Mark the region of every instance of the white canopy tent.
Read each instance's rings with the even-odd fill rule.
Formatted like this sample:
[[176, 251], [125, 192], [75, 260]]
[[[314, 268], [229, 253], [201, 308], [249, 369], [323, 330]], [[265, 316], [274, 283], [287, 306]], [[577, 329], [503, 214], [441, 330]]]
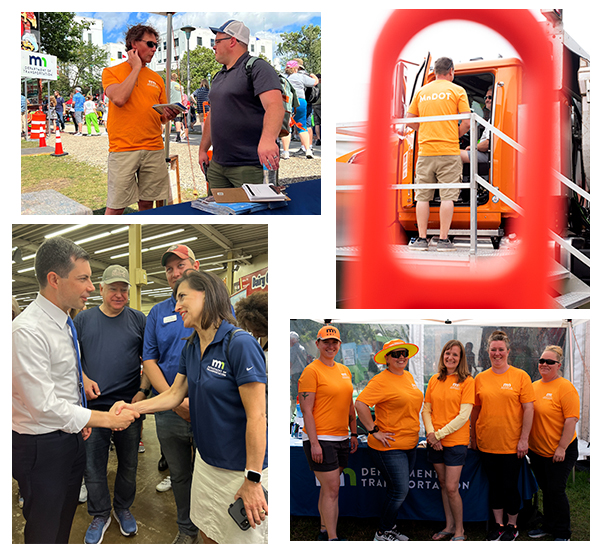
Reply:
[[[356, 312], [352, 312], [353, 319], [312, 319], [318, 323], [330, 323], [335, 326], [346, 324], [359, 324], [379, 325], [384, 335], [386, 326], [408, 325], [410, 342], [416, 344], [421, 351], [426, 349], [425, 339], [427, 331], [433, 330], [442, 334], [450, 329], [457, 330], [461, 328], [507, 327], [540, 328], [566, 328], [566, 335], [564, 348], [563, 375], [572, 382], [579, 392], [581, 403], [580, 420], [577, 426], [577, 433], [579, 441], [580, 457], [589, 456], [590, 428], [590, 349], [591, 339], [589, 319], [567, 319], [507, 320], [501, 319], [493, 321], [480, 319], [408, 319], [404, 320], [390, 319], [356, 319]], [[424, 390], [424, 383], [427, 373], [431, 371], [431, 367], [426, 365], [426, 353], [419, 353], [411, 359], [410, 370], [421, 390]], [[537, 354], [543, 350], [534, 350]]]

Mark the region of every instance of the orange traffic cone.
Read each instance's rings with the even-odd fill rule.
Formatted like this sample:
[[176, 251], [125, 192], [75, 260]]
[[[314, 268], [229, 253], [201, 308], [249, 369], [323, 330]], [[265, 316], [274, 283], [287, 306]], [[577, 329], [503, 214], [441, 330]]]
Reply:
[[55, 148], [55, 152], [50, 156], [64, 156], [68, 154], [68, 153], [63, 151], [59, 128], [57, 123], [56, 129]]
[[46, 139], [46, 131], [44, 126], [42, 126], [40, 131], [39, 134], [39, 146], [40, 148], [45, 147], [47, 146]]

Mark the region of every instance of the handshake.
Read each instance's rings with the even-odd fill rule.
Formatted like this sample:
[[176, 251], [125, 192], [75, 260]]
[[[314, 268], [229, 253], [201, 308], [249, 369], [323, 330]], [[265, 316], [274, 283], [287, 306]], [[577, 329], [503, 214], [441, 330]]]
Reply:
[[111, 426], [106, 426], [116, 431], [121, 431], [129, 427], [130, 424], [140, 417], [140, 413], [135, 408], [133, 404], [129, 404], [123, 401], [119, 401], [114, 403], [108, 413], [108, 419]]

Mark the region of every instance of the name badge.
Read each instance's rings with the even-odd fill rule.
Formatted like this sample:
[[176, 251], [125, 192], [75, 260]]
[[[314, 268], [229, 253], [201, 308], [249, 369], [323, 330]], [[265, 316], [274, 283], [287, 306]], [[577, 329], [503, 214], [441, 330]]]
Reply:
[[167, 316], [163, 318], [163, 323], [169, 323], [173, 322], [177, 320], [177, 315], [170, 315], [172, 316]]

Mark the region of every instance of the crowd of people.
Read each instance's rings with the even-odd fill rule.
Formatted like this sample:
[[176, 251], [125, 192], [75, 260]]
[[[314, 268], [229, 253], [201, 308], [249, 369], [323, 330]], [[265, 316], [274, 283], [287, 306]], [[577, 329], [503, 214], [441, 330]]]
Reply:
[[[102, 117], [109, 140], [107, 215], [122, 214], [127, 206], [137, 203], [139, 211], [151, 209], [158, 201], [171, 201], [169, 179], [164, 151], [163, 126], [175, 123], [176, 142], [187, 139], [190, 125], [200, 120], [202, 136], [198, 154], [198, 162], [207, 179], [210, 195], [212, 188], [239, 187], [244, 183], [263, 183], [265, 169], [278, 170], [280, 157], [280, 136], [289, 131], [300, 139], [302, 153], [308, 159], [314, 158], [312, 147], [314, 130], [316, 143], [320, 145], [320, 77], [305, 72], [301, 58], [288, 62], [286, 72], [300, 104], [292, 115], [293, 122], [291, 131], [284, 125], [284, 92], [278, 73], [266, 60], [249, 56], [250, 31], [241, 21], [229, 20], [220, 27], [209, 27], [215, 35], [213, 48], [216, 61], [224, 66], [213, 78], [210, 87], [206, 78], [192, 95], [186, 95], [176, 72], [172, 73], [168, 95], [163, 78], [148, 67], [158, 47], [159, 32], [149, 25], [138, 24], [129, 28], [125, 37], [126, 61], [104, 69], [102, 74], [103, 100], [83, 96], [79, 87], [73, 91], [71, 115], [75, 126], [75, 135], [83, 135], [83, 122], [87, 127], [87, 136], [92, 135], [92, 128], [99, 134], [98, 114]], [[57, 124], [64, 130], [64, 116], [69, 106], [56, 91], [47, 108], [49, 124]], [[281, 137], [282, 158], [289, 158], [289, 139]], [[185, 107], [185, 112], [167, 105], [167, 96], [171, 104], [180, 103]], [[22, 97], [22, 118], [27, 109]], [[164, 105], [160, 113], [154, 109], [154, 105]]]
[[476, 451], [489, 483], [489, 506], [492, 519], [487, 541], [512, 541], [518, 538], [517, 518], [522, 504], [518, 486], [519, 476], [527, 455], [543, 497], [543, 524], [527, 533], [532, 539], [550, 535], [556, 540], [571, 540], [570, 511], [566, 490], [567, 478], [578, 457], [576, 428], [580, 409], [579, 395], [573, 384], [561, 376], [563, 352], [559, 346], [546, 346], [537, 362], [540, 379], [533, 383], [526, 371], [509, 365], [510, 343], [505, 331], [495, 330], [486, 342], [491, 367], [473, 377], [468, 366], [465, 348], [459, 340], [450, 340], [441, 349], [436, 373], [430, 379], [424, 396], [408, 369], [409, 359], [419, 352], [417, 345], [397, 339], [388, 341], [374, 357], [374, 362], [385, 366], [383, 371], [373, 376], [353, 401], [352, 375], [348, 367], [334, 360], [342, 345], [339, 329], [326, 325], [319, 330], [315, 344], [320, 355], [298, 373], [297, 364], [302, 356], [296, 333], [291, 332], [291, 348], [297, 348], [291, 357], [291, 382], [297, 380], [297, 394], [304, 420], [303, 445], [309, 467], [320, 483], [318, 507], [322, 526], [316, 540], [341, 540], [337, 528], [340, 475], [358, 446], [357, 418], [368, 433], [367, 441], [369, 456], [385, 481], [386, 493], [381, 505], [379, 526], [374, 536], [375, 541], [409, 540], [397, 525], [399, 512], [409, 492], [409, 478], [415, 463], [422, 417], [425, 433], [426, 454], [437, 475], [446, 522], [441, 530], [432, 535], [433, 540], [465, 541], [462, 500], [459, 487], [469, 448]]
[[[23, 500], [25, 543], [68, 543], [83, 477], [91, 522], [81, 541], [89, 544], [100, 543], [113, 517], [124, 536], [135, 536], [139, 527], [130, 510], [136, 497], [136, 475], [143, 416], [154, 412], [158, 439], [169, 469], [177, 516], [175, 543], [267, 543], [268, 468], [266, 402], [268, 297], [253, 294], [232, 306], [226, 284], [213, 274], [202, 272], [191, 248], [174, 244], [163, 253], [162, 264], [173, 295], [152, 307], [148, 315], [127, 306], [130, 286], [129, 270], [116, 264], [105, 268], [99, 287], [102, 303], [97, 307], [86, 309], [86, 301], [93, 289], [89, 253], [68, 239], [57, 237], [46, 240], [36, 252], [35, 272], [39, 285], [38, 297], [22, 312], [13, 310], [12, 341], [12, 407], [13, 474]], [[250, 529], [242, 530], [228, 514], [228, 506], [241, 498]], [[108, 487], [107, 468], [110, 445], [115, 447], [118, 463], [113, 491]]]

